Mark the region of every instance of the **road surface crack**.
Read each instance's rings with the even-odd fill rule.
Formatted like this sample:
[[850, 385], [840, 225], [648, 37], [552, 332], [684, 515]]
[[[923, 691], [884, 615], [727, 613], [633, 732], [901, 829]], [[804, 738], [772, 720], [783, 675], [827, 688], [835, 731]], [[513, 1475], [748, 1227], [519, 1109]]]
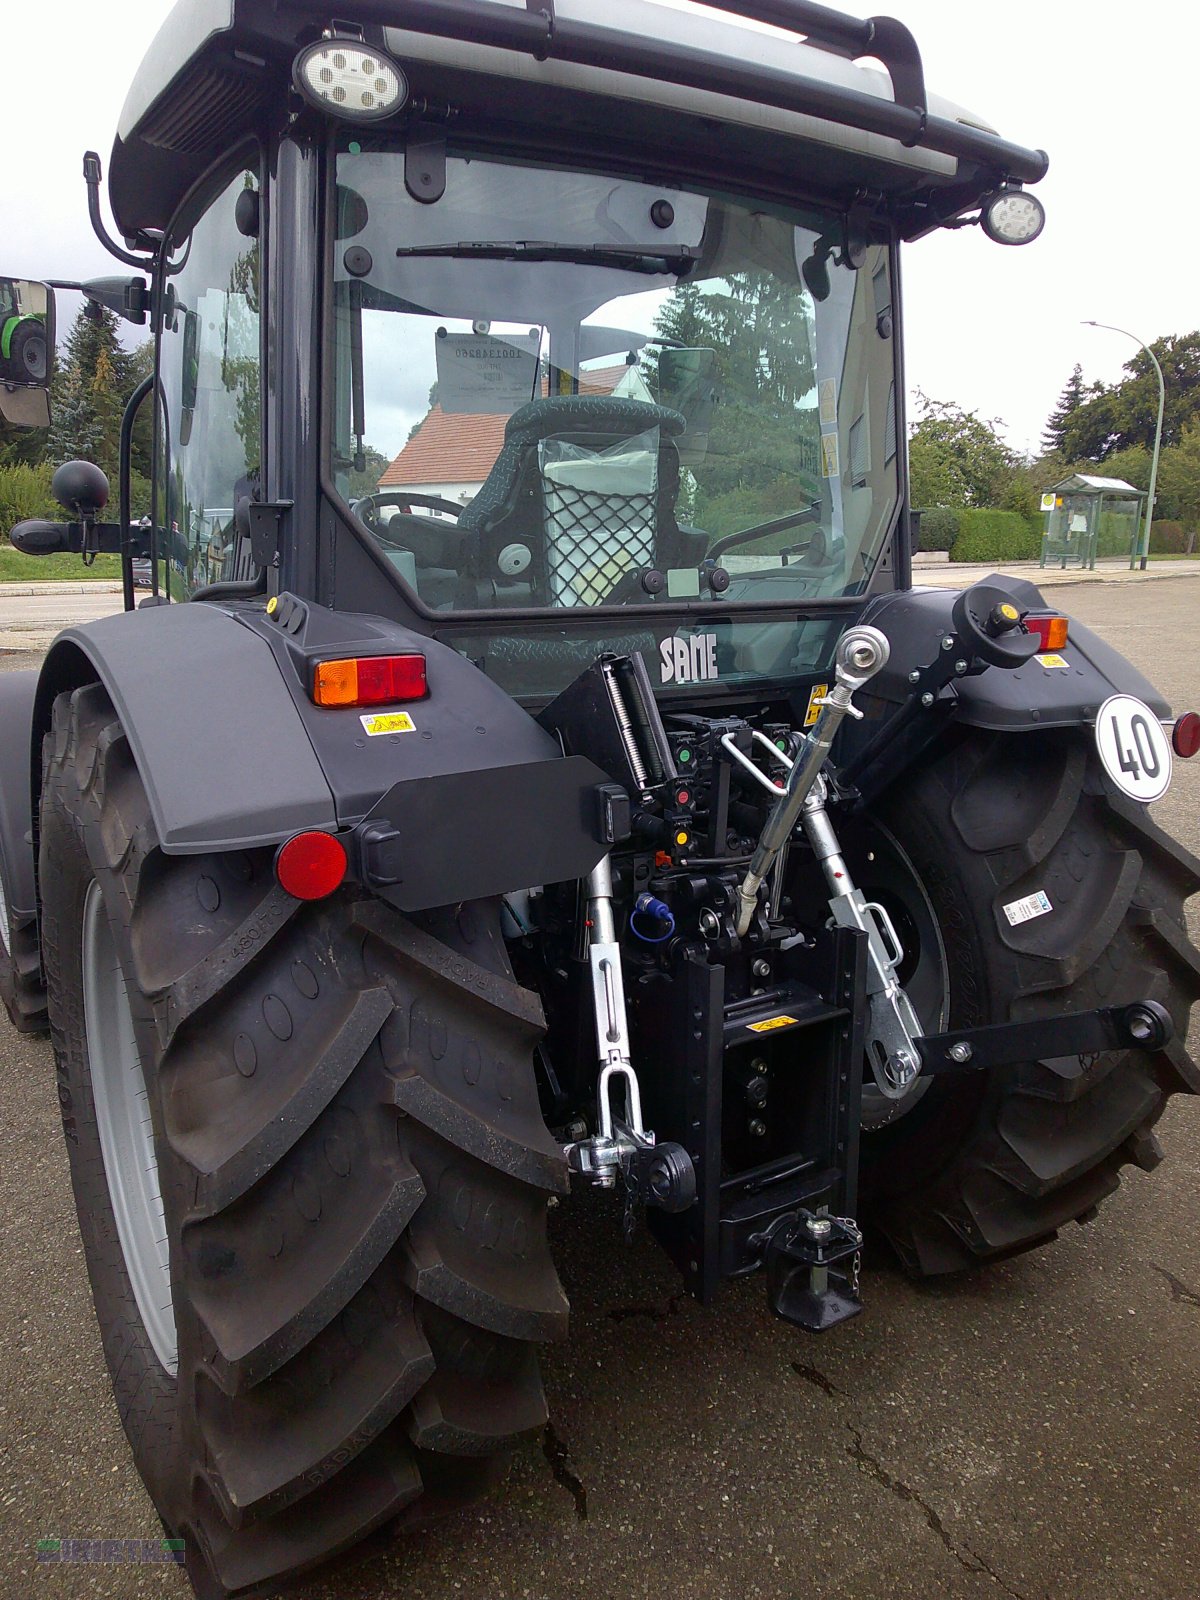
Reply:
[[799, 1376], [820, 1389], [830, 1398], [842, 1393], [827, 1376], [816, 1367], [793, 1361], [791, 1365], [793, 1371]]
[[1200, 1308], [1200, 1295], [1186, 1286], [1181, 1280], [1165, 1269], [1153, 1263], [1150, 1263], [1152, 1269], [1165, 1279], [1170, 1289], [1173, 1303], [1188, 1305]]
[[556, 1482], [568, 1491], [573, 1498], [577, 1517], [581, 1520], [588, 1520], [586, 1488], [570, 1465], [569, 1448], [558, 1436], [552, 1424], [548, 1422], [545, 1427], [542, 1439], [542, 1449]]
[[878, 1459], [865, 1450], [861, 1431], [848, 1422], [847, 1427], [854, 1440], [849, 1452], [860, 1470], [902, 1501], [913, 1504], [921, 1511], [930, 1529], [941, 1542], [947, 1551], [966, 1571], [986, 1574], [1013, 1600], [1028, 1600], [1020, 1592], [1014, 1589], [974, 1551], [958, 1545], [935, 1509], [913, 1488], [890, 1474]]

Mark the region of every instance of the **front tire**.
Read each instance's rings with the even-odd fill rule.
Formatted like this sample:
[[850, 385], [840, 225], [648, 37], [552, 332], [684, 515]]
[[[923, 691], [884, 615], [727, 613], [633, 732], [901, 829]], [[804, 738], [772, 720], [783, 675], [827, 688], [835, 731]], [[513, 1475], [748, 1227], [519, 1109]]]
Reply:
[[[1189, 1011], [1200, 992], [1200, 954], [1188, 938], [1182, 905], [1200, 886], [1200, 862], [1159, 829], [1143, 806], [1118, 795], [1103, 776], [1086, 730], [1013, 736], [970, 732], [932, 762], [904, 776], [880, 808], [880, 818], [911, 860], [921, 894], [933, 906], [945, 952], [951, 1028], [1024, 1020], [1147, 998], [1167, 1006], [1177, 1030], [1167, 1049], [1035, 1061], [938, 1080], [890, 1125], [862, 1135], [864, 1212], [915, 1275], [943, 1274], [1006, 1257], [1048, 1241], [1066, 1222], [1089, 1220], [1128, 1162], [1150, 1171], [1162, 1157], [1152, 1129], [1172, 1092], [1200, 1092], [1200, 1073], [1186, 1048]], [[1041, 890], [1053, 911], [1013, 926], [1003, 908]], [[856, 867], [871, 899], [869, 866]]]
[[40, 323], [24, 323], [14, 331], [10, 343], [10, 366], [17, 382], [40, 385], [46, 382], [48, 368], [48, 355], [45, 331]]
[[[546, 1193], [567, 1188], [566, 1165], [540, 1119], [531, 1055], [543, 1028], [539, 1003], [511, 979], [494, 903], [476, 903], [412, 920], [348, 890], [309, 906], [292, 900], [274, 882], [271, 851], [166, 857], [126, 739], [105, 693], [95, 685], [58, 698], [46, 747], [40, 854], [46, 968], [64, 1133], [104, 1351], [134, 1458], [166, 1527], [185, 1542], [188, 1571], [201, 1596], [263, 1593], [350, 1546], [397, 1515], [416, 1522], [484, 1491], [507, 1445], [546, 1420], [534, 1345], [565, 1332], [567, 1309], [545, 1241]], [[157, 1181], [145, 1194], [115, 1174], [149, 1152]], [[148, 1129], [139, 1151], [132, 1107], [143, 1090]], [[158, 1188], [162, 1233], [154, 1227], [152, 1189]]]

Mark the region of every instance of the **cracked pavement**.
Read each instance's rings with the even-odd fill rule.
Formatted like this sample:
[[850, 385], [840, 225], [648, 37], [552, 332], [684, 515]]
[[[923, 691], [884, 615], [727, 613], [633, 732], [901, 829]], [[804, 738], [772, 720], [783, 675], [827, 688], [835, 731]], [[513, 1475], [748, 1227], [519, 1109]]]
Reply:
[[[556, 1209], [550, 1221], [573, 1312], [572, 1338], [543, 1361], [551, 1425], [519, 1450], [505, 1484], [489, 1501], [403, 1543], [376, 1542], [366, 1560], [296, 1590], [299, 1600], [630, 1600], [666, 1593], [679, 1600], [1198, 1600], [1200, 1587], [1200, 1103], [1176, 1099], [1157, 1128], [1167, 1160], [1150, 1176], [1131, 1169], [1092, 1225], [1067, 1228], [1056, 1243], [959, 1284], [912, 1285], [875, 1248], [865, 1257], [863, 1315], [818, 1339], [771, 1317], [760, 1280], [731, 1282], [711, 1311], [680, 1294], [678, 1276], [642, 1231], [623, 1247], [620, 1199], [596, 1194]], [[0, 1194], [6, 1226], [0, 1304], [0, 1600], [157, 1597], [187, 1600], [183, 1575], [169, 1566], [37, 1567], [34, 1546], [43, 1537], [159, 1538], [160, 1530], [131, 1465], [103, 1372], [66, 1178], [47, 1043], [0, 1031]], [[1167, 583], [1081, 586], [1060, 600], [1138, 663], [1183, 710], [1200, 700], [1194, 641], [1200, 578]], [[1183, 765], [1157, 815], [1195, 850], [1200, 850], [1200, 760]]]

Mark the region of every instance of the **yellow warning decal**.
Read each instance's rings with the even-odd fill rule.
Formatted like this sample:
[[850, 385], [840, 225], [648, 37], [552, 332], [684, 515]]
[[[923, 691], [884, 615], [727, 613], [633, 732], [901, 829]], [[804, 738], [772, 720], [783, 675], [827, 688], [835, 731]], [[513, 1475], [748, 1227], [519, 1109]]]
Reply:
[[1062, 655], [1055, 653], [1050, 654], [1040, 654], [1035, 657], [1045, 669], [1053, 669], [1057, 668], [1066, 669], [1070, 665]]
[[825, 683], [820, 683], [813, 686], [809, 698], [803, 726], [807, 728], [812, 726], [816, 723], [821, 707], [819, 702], [826, 697], [829, 691], [829, 685]]
[[405, 733], [415, 731], [415, 725], [410, 715], [405, 712], [389, 712], [364, 715], [360, 717], [361, 724], [368, 735], [373, 737], [383, 735]]
[[798, 1024], [798, 1019], [784, 1015], [780, 1015], [764, 1020], [747, 1024], [749, 1030], [758, 1033], [763, 1033]]

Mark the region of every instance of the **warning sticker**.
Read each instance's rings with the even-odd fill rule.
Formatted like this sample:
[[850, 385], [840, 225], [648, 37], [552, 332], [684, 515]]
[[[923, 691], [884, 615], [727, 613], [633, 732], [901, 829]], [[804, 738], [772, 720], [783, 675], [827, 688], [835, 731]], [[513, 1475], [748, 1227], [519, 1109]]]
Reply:
[[822, 476], [827, 479], [837, 477], [839, 472], [839, 461], [838, 436], [835, 432], [821, 435]]
[[766, 1033], [784, 1027], [796, 1025], [799, 1020], [785, 1015], [782, 1015], [747, 1024], [749, 1030], [758, 1033]]
[[1050, 654], [1040, 654], [1035, 657], [1045, 669], [1066, 668], [1070, 665], [1062, 655], [1055, 653]]
[[389, 712], [361, 715], [360, 721], [366, 733], [371, 737], [392, 734], [405, 733], [415, 731], [415, 725], [410, 715], [404, 712]]
[[820, 702], [826, 697], [829, 691], [829, 685], [825, 683], [820, 683], [813, 686], [809, 698], [803, 725], [806, 728], [813, 726], [816, 722], [821, 708]]
[[1039, 891], [1028, 896], [1003, 906], [1004, 913], [1011, 925], [1016, 926], [1044, 915], [1052, 911], [1052, 904], [1044, 891]]
[[823, 427], [832, 427], [837, 425], [837, 392], [835, 380], [825, 379], [820, 382], [818, 389], [820, 422]]

